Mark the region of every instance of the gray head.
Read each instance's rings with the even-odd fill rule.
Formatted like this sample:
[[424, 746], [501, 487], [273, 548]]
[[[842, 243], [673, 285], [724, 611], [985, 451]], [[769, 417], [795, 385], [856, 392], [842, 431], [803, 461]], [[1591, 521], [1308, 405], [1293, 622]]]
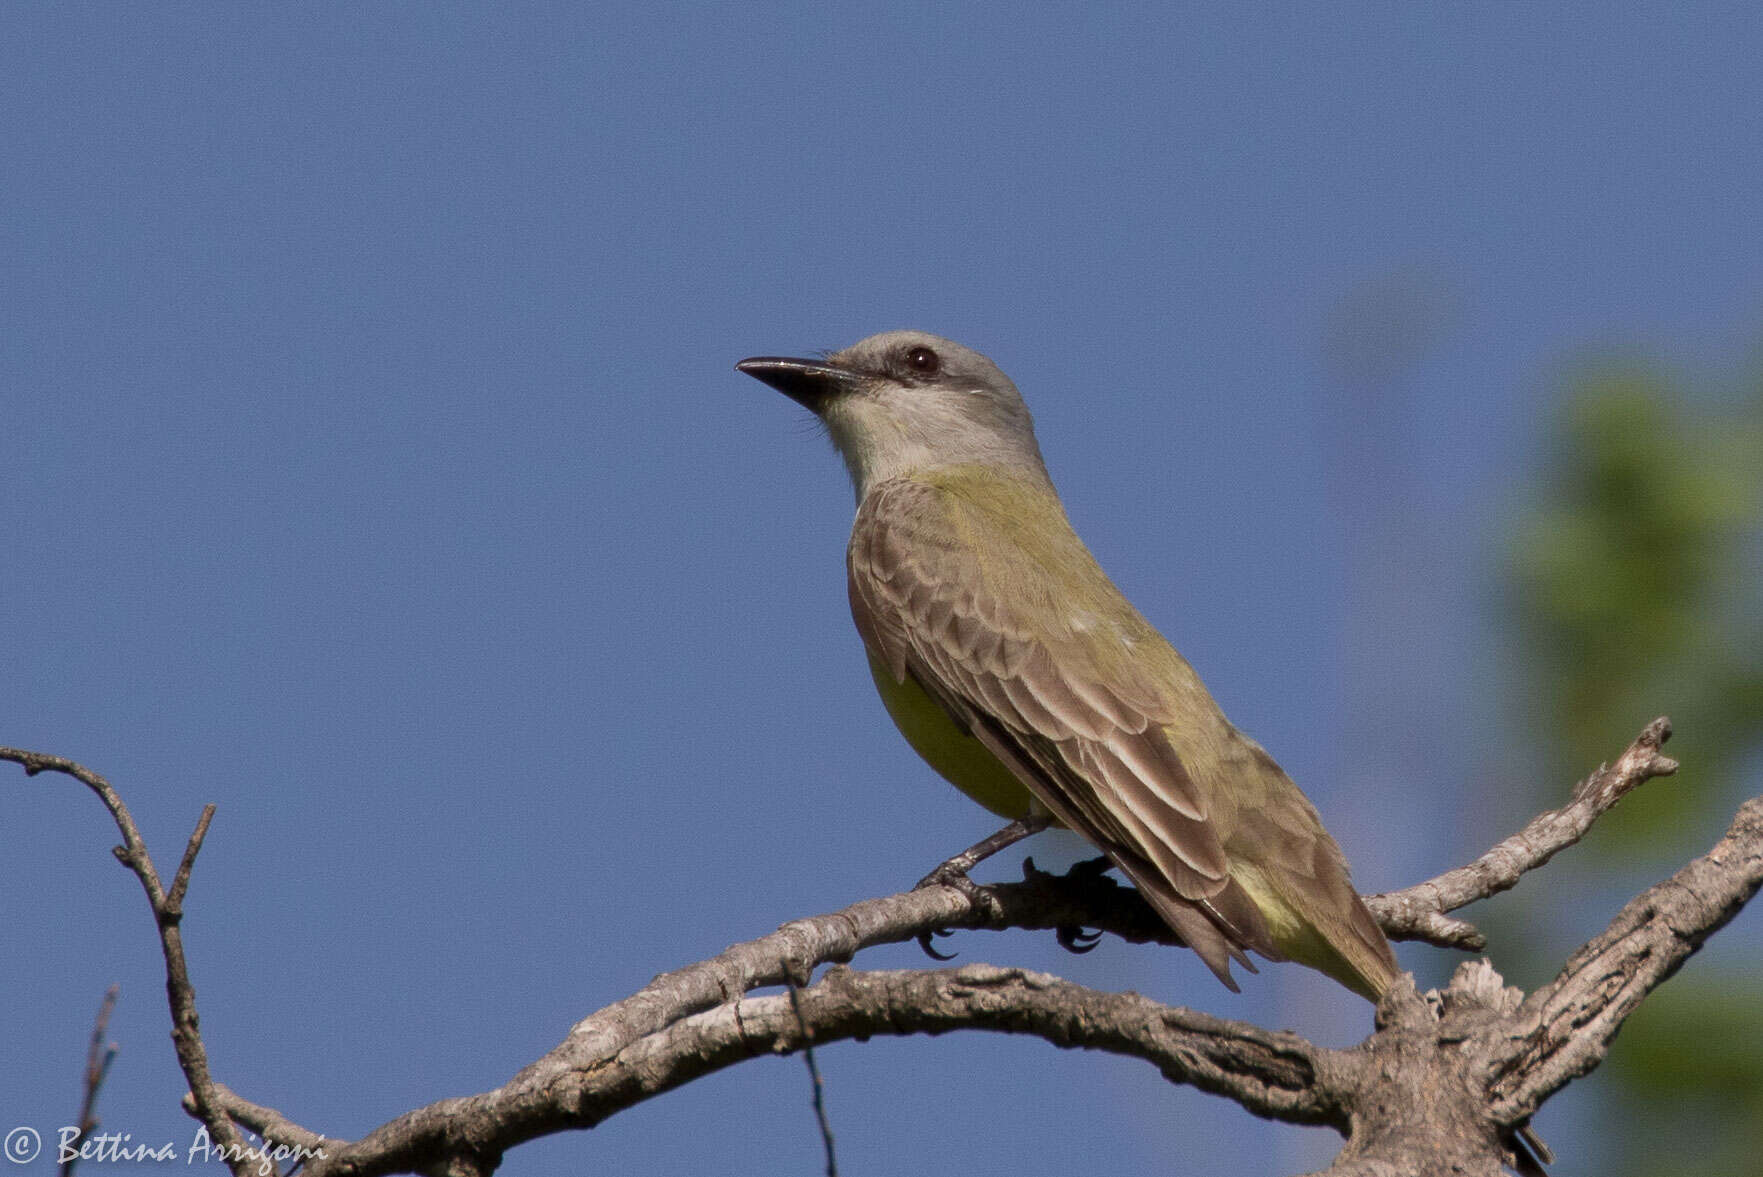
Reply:
[[988, 358], [953, 341], [915, 330], [877, 334], [821, 360], [757, 356], [738, 363], [737, 369], [767, 383], [813, 411], [823, 421], [849, 469], [860, 498], [872, 483], [933, 468], [963, 465], [1001, 466], [1046, 478], [1029, 411], [1011, 380]]

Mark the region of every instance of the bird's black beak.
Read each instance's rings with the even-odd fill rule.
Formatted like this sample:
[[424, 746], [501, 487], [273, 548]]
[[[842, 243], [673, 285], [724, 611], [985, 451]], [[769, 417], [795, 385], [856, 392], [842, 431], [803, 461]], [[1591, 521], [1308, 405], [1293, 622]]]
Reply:
[[852, 387], [855, 380], [854, 372], [815, 360], [783, 357], [762, 356], [745, 359], [736, 365], [737, 370], [764, 382], [812, 411], [818, 412], [831, 397]]

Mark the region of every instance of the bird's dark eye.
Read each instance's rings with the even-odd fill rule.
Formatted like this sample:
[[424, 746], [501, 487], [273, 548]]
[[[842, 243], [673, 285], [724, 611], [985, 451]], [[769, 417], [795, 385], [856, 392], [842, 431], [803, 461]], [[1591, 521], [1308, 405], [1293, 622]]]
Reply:
[[940, 371], [941, 359], [935, 351], [926, 347], [914, 347], [907, 353], [906, 358], [909, 368], [916, 374], [923, 376], [934, 376]]

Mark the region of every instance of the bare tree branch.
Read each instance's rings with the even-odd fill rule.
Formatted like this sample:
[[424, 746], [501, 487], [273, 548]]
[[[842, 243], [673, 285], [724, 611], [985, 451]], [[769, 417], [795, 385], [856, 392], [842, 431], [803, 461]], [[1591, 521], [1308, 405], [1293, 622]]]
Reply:
[[113, 787], [103, 777], [68, 759], [0, 746], [0, 761], [18, 762], [31, 777], [47, 770], [75, 778], [94, 792], [107, 807], [123, 838], [123, 845], [113, 848], [113, 855], [136, 875], [147, 895], [159, 933], [173, 1020], [173, 1043], [194, 1100], [195, 1113], [228, 1160], [235, 1177], [270, 1177], [261, 1171], [251, 1149], [223, 1109], [211, 1076], [181, 938], [181, 905], [193, 865], [213, 816], [215, 806], [206, 806], [184, 852], [170, 895], [166, 892], [131, 814]]
[[[1232, 1098], [1258, 1115], [1293, 1123], [1346, 1125], [1338, 1084], [1346, 1069], [1338, 1053], [1314, 1046], [1300, 1037], [1162, 1004], [1136, 994], [1099, 992], [1046, 974], [980, 964], [945, 970], [856, 971], [839, 966], [798, 996], [814, 1042], [885, 1035], [938, 1034], [957, 1029], [982, 1029], [1039, 1037], [1059, 1047], [1102, 1050], [1151, 1062], [1168, 1078]], [[644, 1099], [703, 1073], [759, 1053], [796, 1051], [808, 1040], [785, 995], [745, 999], [685, 1019], [627, 1049], [594, 1074], [592, 1103], [596, 1122], [634, 1096]]]
[[[216, 1082], [213, 1087], [218, 1100], [232, 1119], [264, 1140], [284, 1144], [309, 1156], [326, 1155], [340, 1151], [350, 1142], [310, 1131], [292, 1121], [278, 1111], [254, 1103], [240, 1096], [224, 1084]], [[186, 1094], [181, 1101], [185, 1111], [195, 1115], [195, 1104], [192, 1095]]]
[[[797, 994], [800, 1017], [788, 993], [724, 1002], [633, 1041], [609, 1056], [582, 1059], [568, 1071], [529, 1068], [503, 1087], [468, 1099], [446, 1100], [394, 1121], [353, 1145], [326, 1141], [326, 1156], [308, 1165], [310, 1177], [343, 1172], [359, 1176], [432, 1167], [433, 1158], [466, 1152], [491, 1167], [508, 1148], [548, 1132], [591, 1127], [624, 1109], [749, 1058], [797, 1051], [807, 1044], [884, 1035], [938, 1034], [957, 1029], [980, 1029], [1037, 1036], [1062, 1047], [1102, 1050], [1150, 1061], [1168, 1078], [1233, 1098], [1256, 1114], [1293, 1123], [1347, 1125], [1344, 1095], [1351, 1083], [1350, 1053], [1324, 1050], [1296, 1036], [1158, 1003], [1135, 994], [1104, 993], [1039, 973], [977, 964], [956, 969], [860, 972], [838, 967]], [[265, 1137], [283, 1138], [271, 1112], [242, 1105], [236, 1111]]]
[[1570, 1081], [1594, 1069], [1606, 1056], [1619, 1027], [1650, 992], [1669, 977], [1716, 931], [1732, 920], [1763, 884], [1763, 799], [1762, 795], [1742, 805], [1726, 833], [1712, 849], [1629, 902], [1602, 933], [1575, 952], [1555, 980], [1532, 994], [1519, 1011], [1512, 1027], [1501, 1029], [1508, 1048], [1495, 1054], [1498, 1076], [1492, 1087], [1494, 1116], [1511, 1123], [1534, 1113], [1543, 1100]]
[[[1131, 939], [1179, 943], [1135, 893], [1085, 865], [1058, 877], [1028, 867], [1023, 882], [989, 887], [981, 902], [951, 887], [929, 887], [802, 920], [669, 974], [578, 1023], [561, 1043], [496, 1090], [418, 1108], [352, 1143], [323, 1137], [240, 1097], [186, 1065], [196, 1115], [223, 1112], [269, 1141], [307, 1152], [311, 1177], [411, 1171], [455, 1177], [488, 1177], [508, 1148], [548, 1132], [593, 1126], [620, 1110], [752, 1056], [800, 1050], [831, 1040], [977, 1029], [1037, 1036], [1061, 1047], [1101, 1050], [1151, 1061], [1167, 1079], [1226, 1096], [1268, 1119], [1333, 1126], [1349, 1139], [1327, 1174], [1498, 1173], [1502, 1164], [1534, 1177], [1543, 1149], [1527, 1120], [1553, 1091], [1601, 1062], [1621, 1021], [1756, 892], [1763, 879], [1763, 797], [1746, 804], [1719, 845], [1626, 906], [1607, 930], [1576, 953], [1556, 980], [1526, 1001], [1484, 961], [1461, 966], [1448, 989], [1422, 996], [1405, 980], [1379, 1004], [1377, 1031], [1354, 1050], [1327, 1050], [1298, 1038], [1125, 994], [1102, 993], [1046, 975], [977, 964], [948, 970], [863, 972], [838, 967], [809, 985], [818, 964], [847, 961], [861, 949], [954, 927], [1035, 928], [1103, 928]], [[1670, 725], [1659, 719], [1617, 761], [1583, 781], [1566, 807], [1541, 815], [1467, 866], [1369, 901], [1390, 932], [1462, 946], [1479, 934], [1444, 913], [1502, 890], [1576, 840], [1627, 791], [1676, 767], [1658, 752]], [[100, 791], [125, 833], [121, 857], [141, 874], [161, 925], [177, 1024], [195, 1037], [194, 1008], [175, 935], [180, 901], [211, 813], [199, 824], [170, 893], [163, 893], [122, 805], [106, 783]], [[0, 748], [0, 758], [80, 775], [70, 763]], [[789, 993], [749, 997], [754, 989], [788, 984]]]
[[1485, 938], [1466, 922], [1444, 919], [1443, 914], [1513, 887], [1523, 874], [1548, 862], [1554, 854], [1580, 840], [1596, 820], [1633, 789], [1653, 778], [1676, 773], [1678, 764], [1658, 751], [1671, 735], [1670, 719], [1661, 716], [1650, 723], [1613, 765], [1602, 765], [1576, 787], [1569, 805], [1535, 816], [1523, 829], [1500, 842], [1471, 863], [1406, 889], [1367, 897], [1367, 904], [1389, 936], [1479, 951], [1485, 947]]

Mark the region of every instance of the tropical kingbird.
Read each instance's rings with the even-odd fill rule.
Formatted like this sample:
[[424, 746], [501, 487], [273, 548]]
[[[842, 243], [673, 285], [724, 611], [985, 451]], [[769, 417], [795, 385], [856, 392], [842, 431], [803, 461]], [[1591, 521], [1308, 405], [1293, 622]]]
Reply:
[[1375, 1001], [1390, 986], [1398, 967], [1382, 932], [1352, 886], [1344, 857], [1308, 799], [1260, 746], [1229, 723], [1190, 666], [1115, 587], [1072, 528], [1046, 470], [1027, 408], [1013, 383], [989, 359], [959, 344], [918, 331], [876, 335], [823, 359], [754, 357], [736, 366], [812, 410], [825, 425], [850, 472], [859, 503], [847, 553], [850, 601], [877, 689], [903, 736], [931, 766], [987, 809], [1012, 819], [1054, 820], [1086, 837], [1126, 874], [1158, 913], [1232, 990], [1231, 959], [1254, 971], [1246, 952], [1305, 963]]

